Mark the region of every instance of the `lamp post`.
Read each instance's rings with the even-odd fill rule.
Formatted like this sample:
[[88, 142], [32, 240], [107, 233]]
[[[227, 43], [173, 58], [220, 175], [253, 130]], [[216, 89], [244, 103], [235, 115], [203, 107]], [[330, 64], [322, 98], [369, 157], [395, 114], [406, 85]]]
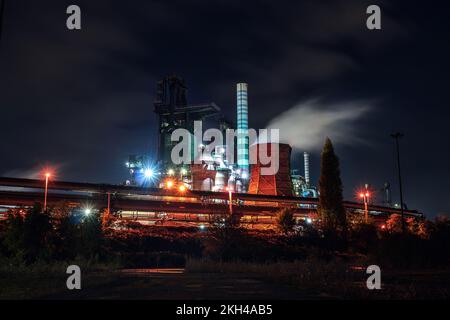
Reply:
[[367, 225], [368, 221], [368, 205], [370, 194], [367, 190], [366, 192], [361, 192], [360, 194], [360, 198], [362, 198], [364, 203], [364, 216], [365, 222]]
[[110, 217], [110, 210], [111, 206], [110, 205], [111, 197], [111, 193], [109, 192], [107, 192], [107, 207], [106, 212], [104, 212], [102, 219], [102, 224], [103, 228], [105, 228]]
[[233, 214], [232, 199], [232, 191], [233, 189], [229, 187], [227, 187], [226, 190], [228, 190], [229, 196], [229, 208], [230, 216], [234, 215]]
[[405, 233], [405, 229], [404, 210], [403, 198], [402, 185], [401, 171], [400, 160], [399, 139], [405, 136], [401, 133], [397, 132], [398, 133], [391, 134], [391, 137], [395, 139], [396, 145], [397, 160], [398, 174], [399, 185], [400, 199], [401, 219], [402, 223], [402, 233]]
[[48, 185], [49, 179], [51, 175], [48, 171], [46, 174], [45, 172], [45, 184], [44, 201], [44, 213], [47, 209], [47, 199], [48, 189]]

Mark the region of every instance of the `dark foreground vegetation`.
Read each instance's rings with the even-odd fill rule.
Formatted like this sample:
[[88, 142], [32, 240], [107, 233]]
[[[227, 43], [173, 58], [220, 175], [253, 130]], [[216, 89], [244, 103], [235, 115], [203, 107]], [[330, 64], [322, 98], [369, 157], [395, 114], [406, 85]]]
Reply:
[[[315, 298], [450, 299], [450, 219], [441, 216], [432, 221], [406, 218], [404, 231], [401, 216], [392, 215], [380, 229], [371, 221], [365, 223], [361, 217], [348, 214], [342, 205], [342, 183], [340, 179], [339, 161], [328, 138], [322, 154], [319, 188], [320, 193], [318, 213], [306, 220], [296, 220], [289, 208], [279, 211], [274, 229], [256, 230], [242, 228], [236, 215], [219, 217], [204, 230], [195, 227], [185, 228], [144, 227], [136, 223], [110, 220], [102, 221], [102, 214], [93, 212], [86, 215], [77, 216], [72, 208], [63, 204], [44, 212], [38, 204], [33, 208], [25, 210], [11, 210], [7, 220], [0, 223], [0, 298], [66, 298], [69, 291], [65, 288], [66, 266], [73, 264], [79, 265], [83, 271], [83, 289], [74, 297], [89, 298], [176, 298], [180, 299], [203, 298]], [[185, 268], [186, 273], [177, 279], [160, 277], [156, 280], [123, 278], [120, 270], [126, 268]], [[379, 266], [382, 272], [382, 290], [368, 290], [366, 286], [366, 268], [371, 265]], [[266, 282], [263, 296], [256, 294], [243, 295], [252, 281]], [[233, 286], [234, 292], [219, 291]], [[216, 287], [220, 278], [224, 285]], [[121, 296], [120, 292], [127, 292], [128, 296]], [[191, 288], [202, 288], [194, 293]]]
[[[402, 234], [400, 217], [394, 215], [387, 221], [385, 230], [349, 219], [346, 239], [324, 232], [320, 225], [295, 221], [288, 209], [280, 211], [275, 230], [253, 230], [243, 228], [232, 219], [223, 216], [205, 230], [201, 231], [197, 228], [181, 228], [145, 227], [123, 222], [103, 226], [99, 215], [93, 214], [77, 222], [72, 221], [70, 211], [63, 206], [44, 213], [38, 205], [27, 212], [18, 210], [11, 211], [8, 219], [1, 223], [0, 236], [1, 243], [0, 270], [0, 298], [63, 297], [68, 293], [65, 284], [67, 266], [73, 264], [79, 265], [83, 271], [83, 282], [89, 286], [113, 286], [117, 279], [121, 279], [120, 270], [126, 268], [186, 268], [186, 276], [198, 274], [208, 274], [211, 278], [228, 276], [240, 278], [257, 279], [269, 284], [282, 285], [298, 290], [304, 298], [396, 298], [405, 299], [450, 298], [450, 220], [441, 217], [432, 222], [407, 219], [408, 233]], [[383, 274], [383, 289], [377, 292], [369, 290], [365, 287], [367, 265], [379, 265]], [[128, 285], [143, 285], [128, 279]]]

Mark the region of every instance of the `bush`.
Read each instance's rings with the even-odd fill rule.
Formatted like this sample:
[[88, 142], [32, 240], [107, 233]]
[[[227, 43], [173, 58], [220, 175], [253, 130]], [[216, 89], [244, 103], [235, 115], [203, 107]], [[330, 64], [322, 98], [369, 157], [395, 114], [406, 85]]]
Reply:
[[86, 218], [80, 225], [74, 224], [71, 220], [71, 214], [69, 209], [63, 207], [52, 209], [52, 215], [48, 212], [43, 212], [40, 205], [36, 204], [35, 206], [24, 213], [23, 210], [12, 210], [9, 214], [4, 226], [2, 245], [4, 249], [6, 257], [10, 259], [16, 264], [26, 263], [31, 264], [38, 261], [43, 262], [71, 260], [80, 255], [86, 259], [97, 259], [102, 256], [103, 252], [102, 248], [104, 241], [101, 225], [100, 216], [94, 215]]
[[53, 253], [52, 238], [52, 226], [48, 212], [42, 212], [39, 204], [36, 204], [33, 208], [29, 209], [23, 217], [20, 211], [11, 212], [6, 222], [6, 227], [4, 239], [4, 244], [8, 252], [8, 256], [18, 261], [23, 261], [27, 263], [32, 263], [38, 260], [50, 261]]
[[291, 210], [287, 208], [284, 208], [278, 212], [276, 219], [276, 225], [278, 230], [282, 233], [286, 235], [293, 231], [295, 224], [294, 216], [292, 210]]
[[229, 223], [228, 224], [225, 217], [223, 223], [216, 223], [211, 226], [208, 232], [208, 236], [204, 243], [204, 254], [214, 259], [226, 261], [230, 261], [242, 256], [245, 250], [243, 244], [248, 245], [244, 232], [240, 227], [236, 227]]
[[367, 253], [374, 250], [376, 248], [378, 240], [378, 233], [377, 229], [375, 225], [371, 224], [359, 223], [361, 224], [354, 225], [350, 232], [350, 238], [349, 236], [351, 247], [358, 252], [366, 254]]
[[103, 255], [102, 247], [104, 243], [101, 218], [99, 214], [94, 214], [87, 216], [81, 225], [81, 245], [80, 252], [85, 258], [89, 259], [95, 257], [99, 257]]

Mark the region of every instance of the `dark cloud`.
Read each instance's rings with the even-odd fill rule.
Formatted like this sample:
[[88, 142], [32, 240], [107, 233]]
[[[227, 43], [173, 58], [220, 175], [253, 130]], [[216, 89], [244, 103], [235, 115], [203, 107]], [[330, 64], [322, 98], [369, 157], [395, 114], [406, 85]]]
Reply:
[[[405, 195], [409, 205], [431, 213], [449, 211], [448, 191], [450, 152], [445, 148], [447, 109], [448, 45], [446, 9], [437, 4], [413, 6], [406, 2], [378, 1], [382, 9], [382, 31], [369, 32], [365, 27], [365, 10], [372, 2], [363, 0], [309, 1], [197, 1], [109, 1], [103, 0], [7, 1], [3, 37], [0, 46], [0, 131], [1, 141], [0, 174], [21, 176], [31, 175], [47, 164], [60, 165], [60, 177], [69, 180], [120, 182], [126, 175], [122, 165], [129, 153], [156, 153], [156, 118], [152, 111], [156, 80], [172, 72], [182, 75], [188, 82], [190, 102], [215, 101], [221, 106], [225, 115], [234, 121], [235, 107], [235, 82], [248, 81], [250, 90], [250, 126], [261, 128], [299, 117], [300, 127], [287, 133], [292, 144], [300, 146], [307, 141], [312, 150], [320, 148], [322, 137], [325, 133], [334, 140], [341, 159], [346, 196], [352, 198], [354, 187], [368, 182], [380, 187], [385, 180], [395, 181], [391, 131], [400, 130], [406, 134], [402, 144], [405, 178]], [[371, 108], [352, 121], [317, 131], [324, 115], [323, 106], [331, 114], [363, 107], [368, 100]], [[72, 32], [65, 29], [66, 7], [74, 3], [82, 7], [82, 31]], [[305, 108], [296, 108], [299, 102], [320, 97], [320, 104]], [[318, 152], [313, 152], [313, 179], [318, 176]], [[295, 155], [293, 164], [300, 165], [299, 156]], [[355, 146], [349, 141], [366, 141]]]

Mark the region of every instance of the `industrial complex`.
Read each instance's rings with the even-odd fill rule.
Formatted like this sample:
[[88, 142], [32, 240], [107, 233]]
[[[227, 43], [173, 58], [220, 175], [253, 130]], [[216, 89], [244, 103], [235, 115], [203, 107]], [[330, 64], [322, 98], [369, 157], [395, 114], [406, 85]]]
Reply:
[[[291, 145], [271, 142], [252, 143], [249, 139], [249, 129], [248, 122], [251, 109], [248, 97], [249, 85], [245, 83], [236, 83], [236, 126], [222, 115], [220, 107], [213, 102], [194, 105], [188, 104], [186, 83], [179, 76], [168, 76], [157, 83], [154, 111], [158, 118], [158, 157], [152, 160], [148, 155], [130, 155], [125, 165], [129, 175], [122, 185], [112, 185], [55, 181], [46, 176], [44, 185], [42, 180], [0, 178], [0, 205], [5, 213], [7, 209], [30, 206], [45, 199], [44, 207], [64, 203], [75, 208], [87, 208], [88, 212], [95, 210], [102, 213], [104, 219], [132, 220], [144, 225], [169, 226], [197, 226], [204, 228], [223, 215], [233, 215], [238, 217], [242, 225], [253, 228], [272, 228], [279, 208], [290, 208], [294, 213], [295, 219], [313, 223], [317, 220], [318, 191], [310, 177], [310, 154], [303, 151], [303, 170], [291, 167]], [[173, 163], [172, 152], [177, 142], [172, 137], [175, 131], [183, 128], [195, 136], [195, 123], [200, 121], [220, 130], [228, 138], [227, 132], [232, 129], [237, 133], [231, 138], [237, 142], [215, 145], [213, 150], [205, 156], [205, 142], [194, 138], [189, 142], [192, 162]], [[372, 217], [374, 222], [382, 225], [389, 215], [401, 212], [414, 217], [422, 217], [421, 213], [392, 206], [390, 194], [390, 185], [386, 184], [383, 190], [383, 205], [374, 205], [369, 199], [368, 194], [364, 193], [361, 202], [346, 201], [344, 205], [348, 213]], [[251, 163], [252, 155], [258, 152], [261, 147], [270, 154], [277, 151], [279, 166], [274, 174], [264, 174], [265, 163], [258, 157]]]
[[[291, 147], [284, 144], [278, 144], [280, 167], [277, 174], [271, 175], [261, 175], [261, 168], [265, 166], [258, 161], [251, 166], [249, 160], [251, 152], [258, 152], [258, 145], [250, 146], [248, 121], [249, 115], [248, 83], [236, 83], [236, 127], [222, 116], [220, 107], [213, 102], [196, 105], [189, 105], [187, 101], [187, 88], [185, 82], [180, 77], [170, 76], [158, 82], [154, 110], [159, 120], [158, 132], [159, 138], [158, 159], [151, 160], [145, 155], [131, 155], [126, 163], [130, 175], [125, 184], [133, 186], [157, 186], [163, 188], [169, 185], [178, 186], [182, 185], [190, 190], [223, 192], [230, 189], [236, 192], [269, 195], [313, 197], [317, 197], [317, 191], [310, 181], [309, 168], [310, 162], [308, 153], [304, 152], [304, 174], [291, 168], [290, 162], [291, 154]], [[186, 129], [194, 135], [194, 121], [209, 121], [213, 126], [218, 128], [228, 139], [227, 130], [234, 129], [237, 134], [233, 137], [238, 142], [231, 144], [235, 150], [231, 153], [227, 152], [227, 148], [230, 144], [217, 145], [209, 157], [201, 157], [199, 162], [175, 165], [171, 159], [171, 152], [176, 143], [171, 138], [172, 133], [178, 129]], [[205, 147], [205, 141], [192, 140], [192, 159], [198, 159]], [[270, 153], [272, 143], [267, 143], [266, 147]], [[232, 153], [233, 159], [228, 158]]]

